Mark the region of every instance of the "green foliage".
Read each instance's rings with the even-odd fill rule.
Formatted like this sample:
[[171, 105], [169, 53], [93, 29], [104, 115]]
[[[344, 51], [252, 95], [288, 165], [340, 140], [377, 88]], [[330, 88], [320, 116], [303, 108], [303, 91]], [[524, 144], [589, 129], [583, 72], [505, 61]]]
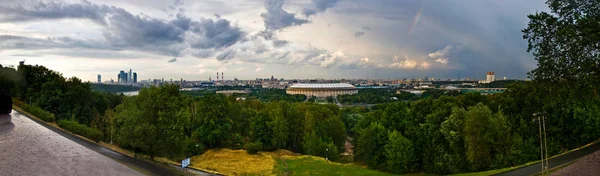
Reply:
[[386, 151], [384, 147], [389, 141], [388, 132], [383, 125], [375, 122], [370, 124], [366, 129], [362, 130], [356, 144], [356, 159], [360, 161], [364, 161], [366, 165], [370, 168], [374, 169], [385, 170], [388, 168], [387, 163], [387, 155]]
[[199, 126], [198, 127], [195, 132], [195, 135], [198, 140], [203, 142], [206, 145], [211, 148], [216, 147], [228, 147], [225, 146], [227, 139], [230, 139], [232, 128], [233, 123], [229, 115], [228, 103], [224, 95], [208, 95], [206, 96], [200, 97], [195, 114], [196, 114], [194, 118]]
[[142, 88], [140, 87], [139, 87], [128, 85], [107, 84], [106, 84], [91, 84], [90, 87], [92, 91], [102, 92], [107, 93], [118, 93], [136, 91], [138, 91]]
[[182, 98], [179, 94], [179, 88], [174, 85], [167, 85], [160, 87], [145, 88], [141, 90], [138, 96], [125, 99], [125, 102], [117, 107], [117, 122], [119, 125], [119, 136], [122, 143], [131, 145], [132, 147], [137, 148], [148, 154], [153, 158], [157, 154], [171, 158], [175, 158], [183, 156], [185, 136], [183, 124], [187, 121], [190, 115], [186, 109], [181, 109], [182, 105]]
[[[360, 89], [358, 94], [350, 95], [341, 95], [337, 96], [338, 101], [343, 104], [374, 104], [405, 100], [414, 100], [418, 98], [416, 95], [409, 93], [403, 92], [397, 95], [395, 89], [381, 88], [382, 89], [374, 88], [371, 89]], [[392, 97], [398, 98], [396, 100], [392, 99]]]
[[326, 158], [330, 160], [335, 161], [339, 159], [339, 153], [338, 149], [329, 138], [324, 140], [324, 139], [320, 137], [314, 132], [314, 131], [304, 136], [304, 140], [303, 149], [305, 154], [316, 156], [320, 156]]
[[45, 111], [40, 108], [35, 106], [29, 105], [18, 100], [14, 100], [13, 102], [14, 104], [30, 114], [47, 122], [53, 122], [55, 121], [55, 117], [52, 113]]
[[506, 153], [510, 144], [510, 129], [504, 116], [500, 113], [494, 114], [484, 104], [480, 103], [475, 106], [469, 108], [469, 109], [465, 114], [464, 130], [465, 136], [466, 156], [472, 170], [477, 170], [486, 169], [494, 163], [500, 162], [497, 157], [495, 158], [494, 154]]
[[600, 1], [580, 0], [573, 0], [569, 1], [557, 0], [549, 0], [545, 3], [549, 5], [550, 13], [546, 12], [539, 12], [527, 16], [530, 20], [527, 28], [522, 31], [524, 34], [523, 38], [529, 42], [528, 51], [532, 52], [538, 62], [538, 67], [528, 74], [536, 81], [549, 82], [577, 82], [574, 86], [593, 86], [593, 90], [585, 92], [593, 92], [598, 89], [600, 74], [600, 57], [598, 54], [600, 51], [600, 23], [598, 23], [600, 5]]
[[90, 128], [86, 126], [73, 121], [65, 120], [60, 120], [58, 121], [57, 122], [58, 126], [66, 130], [71, 132], [82, 136], [95, 141], [98, 142], [103, 138], [102, 132], [97, 129]]
[[414, 153], [414, 147], [412, 141], [406, 138], [399, 132], [394, 130], [388, 134], [389, 141], [384, 147], [386, 154], [387, 160], [387, 164], [391, 172], [396, 173], [406, 173], [412, 171], [414, 168], [415, 163], [414, 163], [416, 159]]
[[254, 142], [246, 144], [245, 148], [247, 153], [250, 154], [255, 154], [262, 150], [263, 148], [263, 144], [260, 142]]

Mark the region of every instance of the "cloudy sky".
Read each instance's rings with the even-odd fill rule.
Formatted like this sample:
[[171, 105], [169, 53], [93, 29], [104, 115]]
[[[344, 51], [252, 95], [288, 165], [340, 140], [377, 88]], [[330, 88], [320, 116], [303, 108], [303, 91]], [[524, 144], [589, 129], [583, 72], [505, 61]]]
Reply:
[[496, 77], [526, 78], [526, 73], [535, 67], [536, 63], [531, 54], [526, 52], [527, 44], [522, 38], [521, 30], [528, 24], [527, 14], [548, 10], [543, 1], [533, 0], [307, 0], [94, 0], [84, 1], [0, 0], [0, 65], [13, 65], [24, 59], [29, 64], [39, 64], [61, 72], [66, 76], [76, 76], [84, 80], [95, 80], [98, 73], [105, 79], [115, 79], [120, 70], [134, 69], [141, 79], [155, 78], [197, 80], [206, 80], [210, 75], [214, 79], [217, 72], [225, 72], [225, 79], [250, 79], [274, 76], [280, 78], [400, 78], [423, 77], [448, 78], [465, 77], [484, 79], [486, 71], [496, 72]]

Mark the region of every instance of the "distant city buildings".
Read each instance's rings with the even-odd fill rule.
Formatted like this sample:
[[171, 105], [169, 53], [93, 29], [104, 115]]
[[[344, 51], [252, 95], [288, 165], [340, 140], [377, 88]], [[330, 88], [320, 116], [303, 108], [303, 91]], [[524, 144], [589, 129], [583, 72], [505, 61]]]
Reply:
[[493, 72], [487, 72], [486, 76], [486, 80], [482, 80], [478, 82], [480, 83], [490, 83], [495, 81], [495, 73]]
[[102, 83], [101, 80], [101, 76], [99, 73], [97, 76], [97, 83], [101, 84]]
[[136, 72], [132, 72], [132, 69], [130, 69], [129, 72], [125, 72], [124, 70], [121, 70], [117, 76], [117, 82], [120, 84], [132, 84], [137, 83], [137, 74]]

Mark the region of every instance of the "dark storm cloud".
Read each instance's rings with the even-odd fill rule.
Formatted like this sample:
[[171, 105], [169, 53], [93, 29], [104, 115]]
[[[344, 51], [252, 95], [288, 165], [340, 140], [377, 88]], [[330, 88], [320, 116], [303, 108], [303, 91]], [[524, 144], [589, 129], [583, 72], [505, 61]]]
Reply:
[[265, 29], [268, 30], [277, 30], [285, 28], [291, 26], [301, 25], [309, 22], [308, 20], [296, 18], [295, 14], [287, 12], [283, 8], [284, 0], [265, 0], [264, 8], [268, 11], [260, 15], [264, 19]]
[[98, 44], [94, 41], [79, 40], [68, 37], [57, 37], [37, 38], [33, 38], [21, 36], [7, 35], [0, 35], [0, 48], [7, 49], [31, 49], [36, 50], [36, 49], [59, 48], [93, 48], [113, 50], [120, 50], [117, 48]]
[[217, 55], [216, 59], [220, 61], [232, 59], [235, 55], [236, 52], [233, 50], [226, 50], [222, 52], [218, 55]]
[[168, 60], [168, 63], [172, 63], [177, 61], [177, 58], [175, 58]]
[[[451, 65], [458, 66], [445, 69], [430, 69], [431, 73], [442, 73], [452, 75], [461, 75], [478, 76], [485, 75], [486, 71], [505, 72], [508, 77], [517, 77], [524, 78], [528, 68], [535, 67], [532, 55], [526, 52], [527, 44], [522, 38], [521, 30], [527, 26], [527, 15], [545, 9], [544, 4], [539, 2], [511, 0], [503, 1], [487, 1], [469, 0], [457, 2], [453, 1], [432, 1], [410, 0], [401, 1], [391, 0], [372, 0], [368, 1], [340, 1], [331, 12], [348, 15], [352, 17], [360, 17], [365, 16], [390, 20], [397, 24], [392, 27], [378, 26], [376, 35], [386, 36], [386, 39], [378, 41], [384, 45], [415, 48], [420, 51], [411, 55], [422, 57], [441, 49], [448, 45], [460, 46], [464, 45], [466, 48], [455, 52], [447, 62]], [[447, 58], [436, 58], [428, 61], [435, 68], [435, 64], [446, 62]], [[364, 28], [354, 34], [359, 34], [368, 30]], [[511, 4], [519, 4], [519, 8], [515, 8]], [[372, 23], [365, 23], [372, 27]], [[390, 56], [397, 53], [389, 53]], [[511, 72], [509, 68], [514, 68]]]
[[323, 12], [330, 8], [334, 7], [336, 4], [338, 0], [312, 0], [311, 6], [303, 9], [303, 14], [307, 17], [314, 15], [317, 13]]
[[356, 31], [354, 34], [355, 37], [360, 37], [364, 35], [366, 33], [362, 31]]
[[[71, 4], [63, 2], [52, 2], [34, 1], [30, 3], [13, 3], [0, 5], [0, 22], [17, 22], [37, 20], [48, 20], [69, 18], [74, 19], [87, 19], [104, 27], [103, 35], [107, 42], [87, 43], [81, 40], [66, 38], [58, 39], [62, 41], [56, 46], [56, 41], [40, 40], [34, 41], [30, 40], [25, 42], [34, 42], [37, 47], [62, 47], [68, 45], [76, 45], [82, 47], [105, 49], [106, 48], [115, 48], [147, 51], [165, 55], [179, 56], [188, 48], [195, 50], [217, 50], [228, 47], [244, 38], [245, 34], [238, 27], [231, 25], [228, 20], [220, 19], [215, 20], [202, 18], [196, 21], [178, 13], [172, 20], [159, 19], [143, 15], [135, 15], [121, 8], [112, 6], [92, 4], [86, 1], [79, 3]], [[174, 5], [181, 5], [181, 1], [176, 1]]]
[[289, 42], [285, 40], [273, 40], [273, 46], [276, 47], [281, 47], [286, 46]]

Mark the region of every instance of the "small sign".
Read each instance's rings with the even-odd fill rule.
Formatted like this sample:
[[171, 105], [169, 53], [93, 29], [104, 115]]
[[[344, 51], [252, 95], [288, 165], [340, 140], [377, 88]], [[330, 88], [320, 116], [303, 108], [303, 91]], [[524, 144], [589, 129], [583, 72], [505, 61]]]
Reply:
[[190, 158], [188, 158], [183, 160], [182, 161], [182, 168], [183, 168], [187, 167], [190, 163]]

